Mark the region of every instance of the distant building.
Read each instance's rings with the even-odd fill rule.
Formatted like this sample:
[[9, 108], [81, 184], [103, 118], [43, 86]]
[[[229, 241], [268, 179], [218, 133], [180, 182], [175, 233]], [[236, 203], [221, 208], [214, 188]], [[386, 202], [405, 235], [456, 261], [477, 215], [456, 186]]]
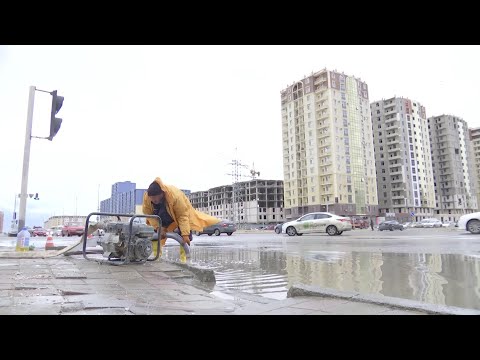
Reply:
[[401, 97], [393, 97], [372, 102], [370, 106], [373, 125], [373, 134], [375, 149], [379, 211], [380, 216], [394, 217], [402, 221], [420, 221], [425, 218], [433, 218], [435, 205], [434, 179], [429, 132], [429, 125], [427, 120], [425, 107], [417, 101]]
[[474, 174], [473, 173], [473, 178], [476, 183], [475, 183], [477, 202], [477, 209], [480, 201], [480, 128], [470, 128], [469, 131], [469, 137], [471, 146], [471, 150], [473, 170]]
[[44, 227], [45, 229], [49, 229], [55, 226], [64, 225], [71, 222], [79, 222], [85, 224], [87, 216], [75, 216], [64, 215], [60, 216], [51, 216], [48, 220], [44, 222]]
[[[112, 185], [111, 197], [100, 202], [100, 212], [123, 214], [142, 214], [143, 197], [147, 189], [136, 189], [136, 183], [127, 181], [123, 182], [118, 182]], [[181, 189], [188, 196], [192, 191]]]
[[285, 198], [285, 219], [291, 220], [310, 212], [327, 211], [340, 215], [376, 215], [378, 206], [373, 137], [367, 84], [358, 78], [325, 69], [297, 81], [281, 91], [281, 109]]
[[215, 187], [205, 191], [191, 192], [188, 197], [193, 207], [198, 210], [221, 219], [227, 219], [233, 221], [237, 224], [266, 224], [284, 222], [283, 203], [283, 180], [269, 180], [253, 179], [248, 181], [239, 182], [234, 185], [224, 185]]
[[4, 215], [3, 211], [0, 211], [0, 234], [3, 233], [4, 221]]
[[143, 199], [143, 195], [146, 189], [136, 189], [136, 184], [129, 181], [124, 182], [119, 182], [112, 185], [111, 197], [100, 202], [100, 211], [103, 212], [125, 214], [130, 214], [141, 213], [141, 208]]
[[477, 212], [476, 174], [474, 156], [467, 122], [459, 117], [451, 115], [441, 115], [428, 118], [428, 125], [430, 137], [431, 151], [430, 155], [432, 160], [434, 180], [436, 206], [435, 217], [443, 221], [457, 221], [462, 214]]

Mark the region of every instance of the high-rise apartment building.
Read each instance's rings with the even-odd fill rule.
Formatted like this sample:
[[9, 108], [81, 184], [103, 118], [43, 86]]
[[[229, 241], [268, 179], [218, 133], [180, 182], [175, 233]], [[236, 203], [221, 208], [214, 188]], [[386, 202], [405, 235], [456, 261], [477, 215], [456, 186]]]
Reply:
[[281, 92], [281, 108], [283, 139], [283, 164], [284, 168], [285, 216], [288, 221], [306, 213], [316, 211], [328, 211], [340, 215], [376, 215], [378, 202], [373, 139], [367, 84], [355, 77], [324, 69], [293, 83]]
[[471, 145], [472, 156], [472, 160], [474, 175], [473, 177], [475, 184], [477, 200], [477, 208], [479, 207], [480, 197], [480, 127], [474, 128], [469, 129], [469, 137]]
[[433, 169], [435, 190], [436, 208], [435, 213], [436, 217], [443, 221], [456, 221], [463, 214], [477, 211], [477, 200], [475, 179], [474, 160], [468, 127], [466, 121], [455, 116], [449, 115], [442, 115], [428, 118], [428, 123], [431, 146], [431, 154]]
[[406, 98], [394, 97], [389, 99], [372, 102], [370, 106], [373, 126], [373, 134], [375, 146], [375, 156], [377, 176], [377, 184], [380, 216], [393, 217], [403, 220], [420, 221], [421, 219], [433, 217], [435, 206], [435, 197], [429, 133], [425, 107], [418, 102]]

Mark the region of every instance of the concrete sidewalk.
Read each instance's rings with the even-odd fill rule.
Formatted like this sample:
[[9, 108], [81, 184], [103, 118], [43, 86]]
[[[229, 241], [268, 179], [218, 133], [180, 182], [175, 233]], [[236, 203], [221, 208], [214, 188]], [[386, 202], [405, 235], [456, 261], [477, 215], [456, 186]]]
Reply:
[[282, 300], [276, 300], [237, 292], [219, 293], [213, 290], [212, 277], [211, 270], [202, 270], [183, 264], [174, 264], [163, 260], [141, 264], [134, 264], [115, 266], [85, 260], [80, 256], [63, 256], [55, 258], [35, 259], [0, 259], [0, 314], [110, 314], [114, 315], [159, 314], [208, 314], [219, 315], [223, 314], [300, 315], [349, 314], [396, 315], [429, 313], [428, 309], [408, 310], [386, 304], [359, 301], [351, 297], [316, 293], [311, 289], [296, 290], [291, 292], [292, 297]]

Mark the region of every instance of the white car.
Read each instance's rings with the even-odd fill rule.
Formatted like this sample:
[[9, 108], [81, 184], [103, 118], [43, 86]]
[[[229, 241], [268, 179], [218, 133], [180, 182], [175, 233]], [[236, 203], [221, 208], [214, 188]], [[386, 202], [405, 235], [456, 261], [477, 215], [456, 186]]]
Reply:
[[438, 228], [442, 227], [442, 223], [440, 220], [433, 218], [429, 218], [431, 219], [425, 219], [421, 221], [422, 227], [425, 228]]
[[480, 212], [474, 212], [476, 213], [466, 214], [461, 216], [458, 221], [458, 229], [463, 230], [467, 230], [473, 234], [480, 234]]
[[316, 212], [307, 214], [294, 221], [287, 222], [282, 225], [282, 233], [287, 234], [290, 236], [298, 235], [302, 235], [305, 233], [321, 233], [325, 232], [331, 236], [336, 235], [341, 235], [344, 231], [348, 231], [352, 230], [352, 223], [350, 218], [341, 216], [326, 212]]

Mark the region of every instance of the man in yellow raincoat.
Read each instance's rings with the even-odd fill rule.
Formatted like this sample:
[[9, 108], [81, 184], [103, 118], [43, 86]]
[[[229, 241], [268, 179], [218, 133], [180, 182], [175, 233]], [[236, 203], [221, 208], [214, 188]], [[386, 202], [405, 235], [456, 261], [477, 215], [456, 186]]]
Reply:
[[159, 230], [159, 224], [157, 219], [147, 219], [147, 224], [154, 227], [155, 230], [159, 235], [161, 246], [165, 245], [166, 240], [165, 236], [166, 232], [171, 232], [178, 228], [183, 239], [189, 246], [192, 239], [192, 230], [197, 231], [202, 231], [204, 227], [214, 225], [222, 220], [201, 212], [194, 209], [186, 195], [181, 190], [174, 186], [164, 184], [158, 176], [150, 185], [143, 198], [143, 204], [142, 208], [143, 214], [153, 215], [158, 215], [162, 221], [162, 228]]

